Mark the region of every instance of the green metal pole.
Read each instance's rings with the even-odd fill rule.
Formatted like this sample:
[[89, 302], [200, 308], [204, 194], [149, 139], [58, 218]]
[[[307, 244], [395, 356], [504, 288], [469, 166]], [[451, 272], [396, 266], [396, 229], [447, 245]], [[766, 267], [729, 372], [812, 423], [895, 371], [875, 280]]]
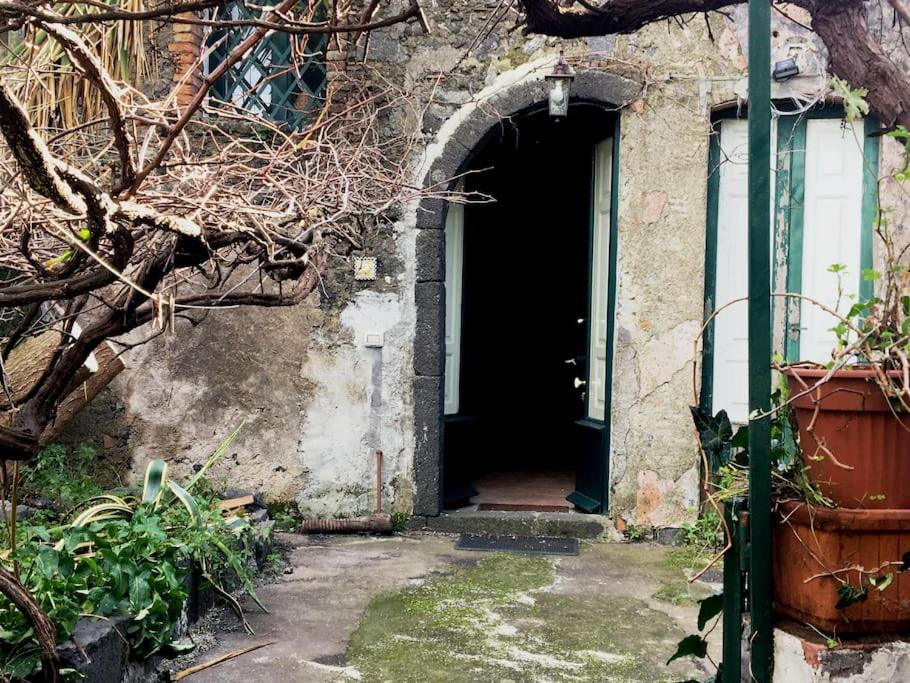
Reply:
[[[771, 68], [770, 45], [771, 0], [749, 0], [749, 133], [748, 200], [749, 222], [749, 414], [769, 409], [771, 390], [772, 331], [770, 295], [771, 265], [771, 115], [770, 82]], [[771, 679], [773, 649], [771, 615], [772, 603], [770, 421], [765, 418], [750, 421], [749, 437], [750, 469], [749, 517], [750, 523], [750, 570], [751, 670], [753, 679], [759, 683], [769, 683]]]

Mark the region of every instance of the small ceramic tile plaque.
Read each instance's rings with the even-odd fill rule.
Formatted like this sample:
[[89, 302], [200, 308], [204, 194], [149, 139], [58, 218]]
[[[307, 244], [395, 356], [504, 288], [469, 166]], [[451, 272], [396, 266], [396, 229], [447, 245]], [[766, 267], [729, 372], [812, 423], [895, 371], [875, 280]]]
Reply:
[[356, 281], [372, 281], [376, 279], [377, 275], [377, 261], [376, 257], [354, 257], [354, 276]]

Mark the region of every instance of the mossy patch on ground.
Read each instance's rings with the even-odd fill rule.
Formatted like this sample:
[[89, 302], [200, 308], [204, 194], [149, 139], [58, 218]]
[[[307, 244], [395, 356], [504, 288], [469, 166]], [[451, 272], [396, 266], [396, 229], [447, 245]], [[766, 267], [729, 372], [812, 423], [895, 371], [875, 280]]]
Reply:
[[679, 629], [662, 613], [652, 610], [641, 599], [607, 594], [584, 597], [562, 594], [554, 587], [558, 582], [554, 559], [509, 555], [490, 555], [475, 565], [461, 566], [451, 574], [435, 576], [415, 588], [376, 597], [350, 640], [346, 661], [360, 672], [364, 681], [426, 682], [497, 681], [682, 681], [692, 673], [685, 662], [668, 669], [663, 663], [680, 637]]

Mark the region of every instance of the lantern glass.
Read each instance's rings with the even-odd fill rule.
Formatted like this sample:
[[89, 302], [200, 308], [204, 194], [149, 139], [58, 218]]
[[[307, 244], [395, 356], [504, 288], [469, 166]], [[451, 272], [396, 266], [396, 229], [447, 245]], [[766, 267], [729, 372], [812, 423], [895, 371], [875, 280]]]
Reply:
[[546, 78], [550, 82], [549, 109], [550, 115], [556, 117], [564, 117], [568, 114], [569, 94], [569, 86], [571, 78], [563, 76], [550, 76]]

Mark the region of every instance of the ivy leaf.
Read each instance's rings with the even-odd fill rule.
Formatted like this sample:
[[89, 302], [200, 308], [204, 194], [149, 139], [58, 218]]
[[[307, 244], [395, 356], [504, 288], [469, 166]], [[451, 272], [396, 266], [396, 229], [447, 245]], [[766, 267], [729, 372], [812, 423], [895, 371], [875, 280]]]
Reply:
[[702, 631], [710, 620], [721, 613], [723, 609], [723, 593], [721, 592], [707, 597], [700, 601], [697, 625], [699, 631]]
[[849, 606], [863, 602], [868, 599], [868, 589], [865, 587], [860, 588], [848, 583], [844, 583], [838, 588], [837, 592], [840, 597], [836, 605], [836, 609], [845, 609]]
[[735, 448], [748, 449], [749, 439], [749, 429], [748, 425], [743, 425], [736, 432], [731, 441], [731, 445]]
[[57, 551], [52, 548], [45, 547], [38, 551], [37, 565], [42, 574], [49, 579], [54, 577], [57, 572], [59, 564], [59, 557]]
[[731, 452], [732, 426], [726, 411], [722, 410], [713, 417], [700, 407], [692, 406], [690, 408], [695, 425], [698, 432], [702, 447], [714, 472], [729, 461]]
[[799, 461], [800, 449], [797, 439], [797, 436], [792, 424], [789, 413], [780, 414], [780, 419], [775, 427], [776, 435], [776, 443], [772, 450], [772, 459], [778, 468], [784, 471], [790, 471], [794, 464]]
[[667, 660], [667, 665], [675, 660], [683, 657], [692, 656], [700, 658], [704, 658], [707, 654], [708, 643], [705, 639], [698, 635], [690, 635], [681, 640], [678, 644], [676, 652]]
[[868, 103], [865, 99], [869, 91], [865, 88], [851, 88], [847, 82], [835, 77], [831, 84], [834, 91], [842, 97], [845, 115], [845, 119], [849, 122], [856, 121], [869, 114], [870, 108]]

